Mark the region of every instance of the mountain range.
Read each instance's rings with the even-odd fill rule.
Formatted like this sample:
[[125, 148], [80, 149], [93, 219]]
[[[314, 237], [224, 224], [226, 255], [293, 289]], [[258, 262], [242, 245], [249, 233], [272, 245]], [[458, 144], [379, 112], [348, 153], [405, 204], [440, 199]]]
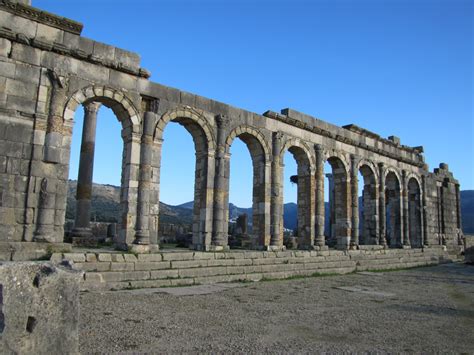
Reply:
[[[92, 220], [100, 222], [113, 222], [118, 223], [120, 216], [120, 187], [110, 185], [94, 184], [93, 186], [92, 209], [91, 207]], [[175, 206], [170, 205], [160, 202], [160, 223], [166, 223], [178, 225], [192, 225], [192, 215], [193, 201], [192, 201]], [[464, 234], [474, 234], [474, 190], [465, 190], [461, 192], [461, 209], [463, 228]], [[288, 229], [295, 229], [297, 222], [297, 205], [294, 203], [286, 203], [284, 206], [284, 227]], [[74, 219], [75, 211], [75, 198], [77, 181], [70, 180], [68, 186], [68, 194], [66, 214], [66, 219]], [[252, 213], [252, 208], [243, 208], [230, 203], [229, 206], [229, 216], [230, 220], [234, 220], [241, 214], [246, 213], [251, 219]]]

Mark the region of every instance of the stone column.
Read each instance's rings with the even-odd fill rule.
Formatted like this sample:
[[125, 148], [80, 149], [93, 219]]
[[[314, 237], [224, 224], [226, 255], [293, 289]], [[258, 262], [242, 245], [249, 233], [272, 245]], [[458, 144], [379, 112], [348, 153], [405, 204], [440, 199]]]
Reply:
[[408, 193], [408, 183], [406, 175], [407, 175], [405, 170], [402, 170], [402, 207], [403, 205], [401, 220], [402, 225], [401, 228], [401, 237], [403, 241], [403, 247], [405, 248], [410, 247], [411, 243], [410, 242], [409, 216], [408, 213], [409, 208]]
[[357, 166], [358, 162], [357, 158], [353, 155], [351, 155], [351, 196], [352, 218], [352, 225], [351, 234], [350, 249], [358, 249], [359, 245], [359, 213], [358, 190], [358, 168]]
[[335, 198], [335, 194], [334, 175], [331, 173], [329, 173], [325, 175], [327, 177], [328, 181], [328, 191], [329, 197], [328, 195], [329, 209], [330, 209], [329, 214], [329, 238], [331, 242], [335, 242], [336, 240], [336, 234], [337, 232], [336, 223]]
[[272, 153], [273, 153], [271, 169], [271, 232], [270, 249], [283, 247], [283, 241], [281, 227], [281, 220], [283, 212], [282, 199], [281, 192], [282, 194], [282, 187], [281, 180], [282, 170], [280, 154], [282, 143], [283, 135], [280, 131], [273, 133], [273, 146]]
[[226, 176], [226, 166], [228, 158], [225, 151], [225, 132], [228, 125], [228, 117], [221, 115], [216, 115], [215, 120], [217, 127], [217, 141], [214, 183], [214, 203], [213, 212], [214, 216], [213, 221], [213, 227], [212, 240], [210, 248], [212, 250], [219, 250], [228, 249], [228, 243], [227, 219], [225, 215], [228, 210], [228, 206], [225, 207], [228, 182], [229, 175]]
[[425, 246], [429, 246], [428, 232], [427, 219], [427, 195], [426, 176], [422, 175], [422, 223], [423, 231], [422, 229], [423, 245]]
[[76, 213], [74, 229], [72, 231], [73, 244], [82, 245], [95, 245], [96, 243], [92, 235], [90, 226], [91, 210], [91, 200], [93, 177], [94, 151], [95, 145], [97, 113], [100, 107], [100, 103], [92, 102], [84, 106], [85, 115], [84, 119], [80, 157], [79, 171], [78, 175], [76, 199]]
[[386, 235], [386, 206], [385, 183], [385, 175], [384, 177], [385, 172], [384, 163], [378, 163], [379, 171], [379, 193], [380, 197], [379, 210], [379, 222], [380, 231], [379, 240], [379, 244], [385, 247], [387, 246]]
[[316, 170], [315, 174], [316, 186], [316, 228], [315, 247], [320, 249], [327, 248], [325, 245], [325, 237], [324, 233], [325, 223], [325, 212], [324, 189], [324, 165], [323, 148], [320, 144], [315, 145], [316, 159]]
[[[152, 182], [152, 166], [153, 140], [153, 135], [156, 122], [156, 114], [147, 110], [144, 115], [142, 139], [141, 138], [139, 180], [137, 204], [137, 215], [135, 239], [133, 243], [132, 249], [137, 252], [149, 252], [150, 236], [149, 226], [150, 204], [150, 189]], [[155, 248], [158, 246], [156, 243]]]

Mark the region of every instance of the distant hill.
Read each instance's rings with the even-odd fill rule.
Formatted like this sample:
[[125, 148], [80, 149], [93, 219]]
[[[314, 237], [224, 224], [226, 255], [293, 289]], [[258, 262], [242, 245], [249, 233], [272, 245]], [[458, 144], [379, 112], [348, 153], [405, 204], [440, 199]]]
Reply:
[[[119, 222], [121, 213], [120, 204], [120, 188], [116, 186], [97, 184], [93, 184], [92, 213], [92, 219], [101, 222]], [[181, 225], [188, 225], [192, 224], [192, 209], [195, 202], [191, 201], [177, 206], [170, 205], [160, 202], [160, 222]], [[469, 234], [474, 234], [474, 190], [465, 190], [461, 192], [461, 206], [463, 229], [464, 233]], [[297, 225], [297, 205], [294, 203], [288, 203], [284, 205], [284, 227], [288, 229], [295, 229]], [[66, 219], [74, 219], [75, 211], [75, 198], [77, 181], [73, 180], [69, 180], [68, 187], [68, 193], [66, 215]], [[247, 213], [251, 224], [252, 208], [242, 208], [230, 203], [229, 206], [230, 219], [236, 219], [240, 214]], [[328, 203], [326, 203], [326, 212], [328, 211]], [[328, 214], [326, 213], [326, 222], [328, 219]]]

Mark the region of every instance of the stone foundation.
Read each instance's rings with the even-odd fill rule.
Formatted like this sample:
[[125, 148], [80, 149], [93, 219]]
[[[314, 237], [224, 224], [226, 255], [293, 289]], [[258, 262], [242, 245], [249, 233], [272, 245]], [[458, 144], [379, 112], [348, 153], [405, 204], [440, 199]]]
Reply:
[[36, 242], [0, 242], [0, 261], [16, 261], [43, 260], [49, 259], [54, 252], [70, 252], [72, 249], [72, 245], [65, 243], [53, 243], [55, 244]]
[[79, 283], [82, 273], [58, 267], [46, 262], [10, 262], [0, 264], [0, 354], [78, 354], [79, 295]]
[[135, 254], [111, 252], [101, 252], [53, 254], [52, 261], [57, 262], [68, 260], [73, 263], [73, 268], [87, 272], [81, 286], [82, 290], [116, 290], [132, 288], [143, 288], [243, 281], [257, 281], [267, 279], [282, 279], [297, 276], [311, 276], [317, 274], [344, 274], [356, 271], [396, 269], [438, 264], [454, 260], [443, 247], [433, 247], [421, 249], [385, 249], [375, 246], [347, 251], [332, 250], [320, 251], [242, 251], [220, 252], [165, 251], [153, 254]]

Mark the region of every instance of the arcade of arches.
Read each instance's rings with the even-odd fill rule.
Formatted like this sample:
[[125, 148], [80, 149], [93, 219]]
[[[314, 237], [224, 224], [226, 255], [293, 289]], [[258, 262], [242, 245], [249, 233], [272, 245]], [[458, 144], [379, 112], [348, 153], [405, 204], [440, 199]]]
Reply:
[[[253, 173], [253, 206], [251, 245], [255, 249], [278, 250], [283, 249], [283, 155], [289, 151], [297, 161], [298, 193], [298, 246], [305, 249], [354, 249], [377, 245], [396, 248], [424, 248], [434, 244], [455, 248], [462, 241], [459, 184], [444, 162], [431, 172], [425, 164], [422, 147], [404, 146], [396, 136], [385, 138], [355, 125], [339, 127], [291, 109], [256, 114], [197, 95], [164, 86], [150, 80], [150, 73], [140, 65], [138, 54], [81, 37], [82, 24], [44, 12], [28, 5], [8, 6], [0, 2], [0, 10], [8, 13], [2, 25], [0, 60], [3, 64], [0, 77], [4, 84], [0, 105], [0, 144], [0, 237], [2, 243], [19, 242], [63, 243], [67, 185], [74, 113], [80, 104], [85, 107], [84, 132], [82, 142], [74, 235], [74, 244], [90, 243], [90, 204], [96, 112], [99, 104], [111, 108], [121, 124], [123, 143], [121, 190], [121, 223], [114, 242], [119, 247], [146, 252], [158, 249], [158, 233], [162, 134], [167, 124], [172, 121], [180, 124], [192, 135], [196, 155], [192, 239], [192, 248], [199, 250], [222, 250], [228, 247], [228, 221], [230, 146], [237, 137], [250, 149]], [[327, 161], [331, 171], [326, 181], [324, 165]], [[329, 204], [325, 204], [325, 183], [329, 192]], [[364, 187], [359, 199], [359, 183]]]

